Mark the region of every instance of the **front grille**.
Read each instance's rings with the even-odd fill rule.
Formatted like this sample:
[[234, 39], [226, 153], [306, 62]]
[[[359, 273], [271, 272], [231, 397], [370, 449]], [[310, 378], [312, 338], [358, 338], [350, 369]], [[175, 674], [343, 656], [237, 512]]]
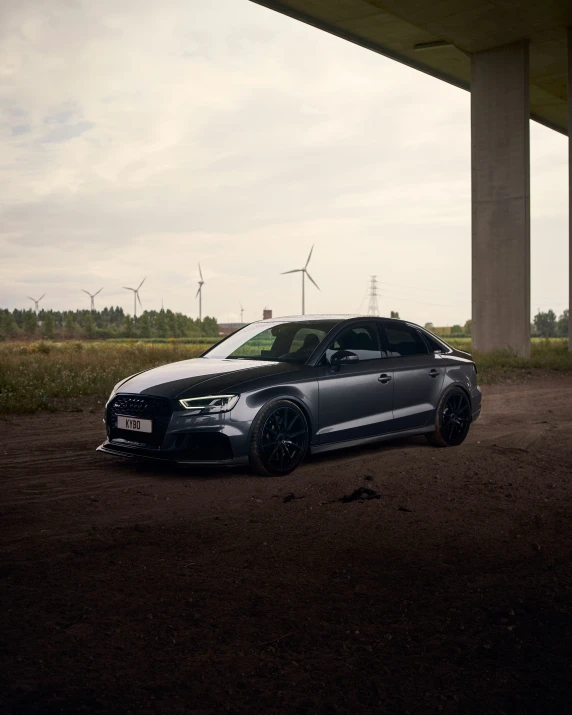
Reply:
[[[112, 399], [107, 408], [107, 423], [110, 441], [118, 440], [129, 446], [142, 446], [153, 449], [160, 449], [172, 414], [172, 409], [170, 401], [164, 398], [141, 395], [118, 395]], [[152, 434], [121, 429], [117, 427], [117, 415], [122, 415], [144, 419], [152, 420]]]

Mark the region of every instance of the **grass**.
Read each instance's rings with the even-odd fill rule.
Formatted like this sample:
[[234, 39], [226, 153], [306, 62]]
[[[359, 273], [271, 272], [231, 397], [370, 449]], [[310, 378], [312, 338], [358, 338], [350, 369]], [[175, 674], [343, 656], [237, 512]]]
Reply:
[[568, 340], [564, 338], [531, 338], [531, 358], [523, 358], [508, 350], [484, 354], [472, 351], [471, 338], [452, 338], [446, 341], [455, 348], [472, 353], [477, 365], [480, 384], [493, 384], [501, 382], [524, 382], [532, 378], [542, 377], [567, 372], [572, 374], [572, 353], [568, 348]]
[[213, 337], [201, 336], [186, 338], [109, 338], [103, 341], [99, 341], [101, 345], [102, 343], [120, 344], [133, 344], [137, 343], [144, 344], [166, 344], [170, 345], [177, 344], [183, 344], [202, 345], [206, 348], [221, 340], [220, 336]]
[[63, 398], [94, 397], [105, 400], [116, 383], [128, 375], [156, 366], [198, 356], [206, 350], [209, 345], [179, 343], [163, 344], [132, 342], [115, 343], [104, 341], [92, 343], [80, 342], [50, 343], [46, 342], [30, 343], [0, 343], [0, 413], [21, 413], [57, 409]]
[[[34, 412], [41, 410], [55, 410], [69, 404], [71, 398], [91, 397], [106, 400], [115, 383], [133, 373], [167, 363], [199, 356], [207, 348], [209, 343], [190, 343], [179, 341], [154, 342], [134, 341], [69, 342], [57, 343], [40, 341], [35, 343], [12, 342], [0, 343], [0, 414]], [[504, 382], [524, 382], [535, 377], [567, 373], [572, 375], [572, 356], [565, 339], [533, 340], [531, 358], [521, 358], [511, 352], [500, 352], [484, 355], [475, 355], [481, 384]], [[471, 352], [470, 339], [460, 338], [449, 341], [453, 346]]]
[[[499, 351], [484, 355], [475, 352], [474, 357], [479, 373], [479, 382], [483, 384], [490, 384], [509, 381], [516, 382], [523, 382], [535, 377], [542, 377], [566, 372], [572, 375], [572, 353], [568, 348], [568, 339], [553, 338], [555, 339], [533, 339], [531, 346], [531, 358], [523, 358], [510, 351]], [[470, 345], [459, 349], [470, 351]]]

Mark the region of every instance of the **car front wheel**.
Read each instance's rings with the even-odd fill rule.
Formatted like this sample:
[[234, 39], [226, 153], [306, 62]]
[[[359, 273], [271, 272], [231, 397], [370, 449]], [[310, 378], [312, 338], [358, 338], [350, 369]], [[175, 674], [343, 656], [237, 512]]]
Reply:
[[461, 388], [453, 387], [445, 391], [440, 400], [436, 411], [434, 431], [426, 435], [427, 439], [433, 446], [444, 447], [460, 445], [465, 439], [469, 431], [471, 420], [471, 408], [470, 401], [466, 393]]
[[288, 400], [278, 400], [264, 407], [257, 416], [253, 425], [249, 457], [251, 466], [256, 473], [267, 476], [283, 476], [288, 474], [298, 467], [307, 453], [309, 442], [309, 432], [308, 423], [303, 412], [295, 403]]

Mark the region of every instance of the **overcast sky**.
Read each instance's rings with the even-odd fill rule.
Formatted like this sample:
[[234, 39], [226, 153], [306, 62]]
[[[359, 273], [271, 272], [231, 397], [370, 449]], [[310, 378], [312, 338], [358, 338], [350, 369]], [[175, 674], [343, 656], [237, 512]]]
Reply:
[[[394, 310], [417, 323], [460, 324], [470, 317], [470, 167], [469, 94], [409, 68], [243, 0], [97, 0], [1, 0], [0, 11], [0, 307], [32, 307], [27, 297], [47, 293], [42, 306], [59, 309], [90, 307], [81, 287], [93, 292], [104, 286], [95, 306], [118, 305], [132, 312], [132, 296], [121, 286], [135, 286], [147, 275], [141, 294], [144, 309], [168, 308], [196, 316], [197, 261], [201, 262], [205, 280], [203, 310], [221, 321], [238, 320], [241, 301], [245, 320], [259, 319], [265, 306], [282, 316], [301, 312], [300, 276], [278, 274], [303, 265], [312, 244], [316, 245], [309, 269], [320, 290], [307, 286], [307, 312], [367, 312], [367, 276], [378, 274], [381, 314]], [[567, 138], [533, 123], [531, 127], [532, 187], [532, 307], [560, 312], [568, 305]]]

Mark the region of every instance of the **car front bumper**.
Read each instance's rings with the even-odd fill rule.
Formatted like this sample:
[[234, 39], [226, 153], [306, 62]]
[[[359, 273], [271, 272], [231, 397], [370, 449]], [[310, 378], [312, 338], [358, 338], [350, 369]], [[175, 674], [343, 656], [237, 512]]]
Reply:
[[[232, 412], [214, 414], [198, 415], [175, 409], [168, 415], [161, 416], [153, 425], [152, 436], [137, 432], [118, 429], [116, 414], [126, 414], [121, 408], [114, 412], [107, 405], [105, 419], [107, 434], [107, 440], [97, 448], [97, 451], [115, 456], [133, 457], [158, 461], [166, 461], [183, 464], [201, 464], [224, 465], [243, 464], [248, 462], [251, 421], [233, 419]], [[133, 403], [146, 397], [126, 394], [120, 397], [131, 399]], [[147, 415], [135, 414], [132, 416], [146, 419]]]
[[230, 466], [244, 464], [248, 463], [248, 456], [233, 457], [228, 459], [208, 459], [204, 460], [196, 459], [189, 459], [185, 453], [176, 451], [166, 452], [158, 450], [150, 450], [137, 446], [130, 447], [107, 440], [95, 449], [95, 451], [118, 457], [142, 459], [160, 462], [170, 462], [175, 464], [190, 465], [195, 465]]

